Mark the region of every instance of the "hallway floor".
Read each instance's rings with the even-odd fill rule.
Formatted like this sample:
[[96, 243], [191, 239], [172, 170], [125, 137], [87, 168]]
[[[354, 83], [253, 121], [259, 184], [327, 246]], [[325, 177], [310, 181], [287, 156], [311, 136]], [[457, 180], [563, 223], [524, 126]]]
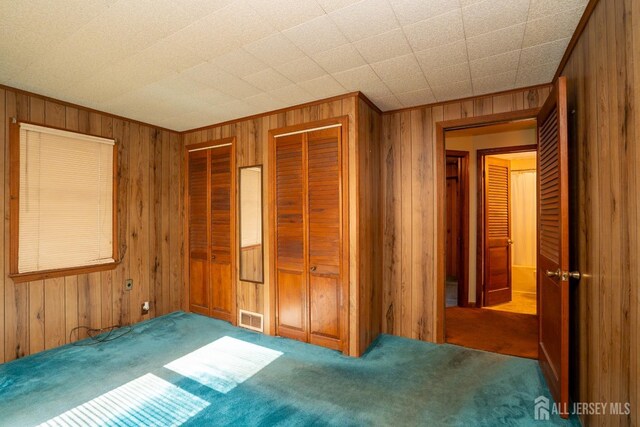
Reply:
[[528, 314], [533, 315], [537, 314], [537, 308], [536, 293], [526, 292], [512, 291], [512, 301], [505, 303], [492, 306], [483, 307], [488, 309], [516, 313]]
[[534, 359], [538, 358], [538, 330], [537, 317], [532, 315], [493, 310], [473, 308], [447, 307], [445, 313], [446, 342], [454, 344], [486, 351]]
[[[534, 398], [549, 393], [536, 361], [474, 350], [446, 344], [438, 345], [386, 335], [381, 336], [362, 358], [346, 357], [337, 352], [291, 340], [253, 333], [207, 317], [178, 312], [135, 325], [130, 334], [109, 343], [84, 347], [66, 346], [0, 365], [0, 419], [3, 425], [76, 425], [87, 419], [100, 420], [100, 425], [171, 425], [395, 425], [490, 426], [501, 425], [528, 426], [534, 424]], [[553, 415], [548, 425], [578, 425], [577, 419], [565, 421]]]

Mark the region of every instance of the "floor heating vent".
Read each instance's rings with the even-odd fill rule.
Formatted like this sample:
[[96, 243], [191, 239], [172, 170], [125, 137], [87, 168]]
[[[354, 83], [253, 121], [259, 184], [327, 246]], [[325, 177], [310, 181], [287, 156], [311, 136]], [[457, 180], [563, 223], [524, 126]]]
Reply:
[[255, 330], [253, 331], [263, 332], [263, 315], [258, 313], [251, 312], [243, 310], [239, 310], [239, 325], [248, 329]]

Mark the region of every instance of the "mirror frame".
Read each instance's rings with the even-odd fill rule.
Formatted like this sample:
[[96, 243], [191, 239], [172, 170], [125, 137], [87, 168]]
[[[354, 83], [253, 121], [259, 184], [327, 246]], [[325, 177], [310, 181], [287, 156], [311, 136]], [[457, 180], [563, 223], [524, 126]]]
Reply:
[[[264, 254], [265, 250], [264, 237], [265, 236], [264, 223], [264, 172], [262, 164], [261, 164], [238, 167], [238, 195], [237, 199], [238, 207], [238, 231], [239, 235], [238, 246], [238, 281], [260, 284], [264, 284], [265, 280], [265, 275]], [[241, 206], [242, 194], [242, 169], [251, 169], [260, 168], [260, 196], [261, 200], [260, 211], [261, 235], [261, 243], [262, 249], [261, 253], [262, 273], [262, 280], [248, 280], [243, 278], [241, 274], [242, 272], [242, 259], [241, 255], [242, 249], [242, 210]]]

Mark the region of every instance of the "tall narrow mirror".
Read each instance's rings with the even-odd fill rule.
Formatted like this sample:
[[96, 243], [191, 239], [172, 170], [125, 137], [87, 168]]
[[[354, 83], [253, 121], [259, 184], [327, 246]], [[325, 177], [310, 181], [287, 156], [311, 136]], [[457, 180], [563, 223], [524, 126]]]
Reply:
[[240, 260], [239, 264], [240, 274], [240, 280], [259, 283], [263, 283], [263, 235], [262, 224], [263, 220], [262, 209], [262, 165], [240, 168], [239, 181], [240, 195]]

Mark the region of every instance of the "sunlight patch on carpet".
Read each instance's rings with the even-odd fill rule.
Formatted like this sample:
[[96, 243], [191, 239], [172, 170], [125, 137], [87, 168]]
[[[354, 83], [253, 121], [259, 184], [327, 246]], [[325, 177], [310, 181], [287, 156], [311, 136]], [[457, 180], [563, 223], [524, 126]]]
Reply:
[[164, 366], [169, 369], [217, 391], [225, 394], [254, 375], [282, 355], [284, 353], [226, 336], [225, 336], [178, 359]]
[[147, 374], [136, 379], [47, 421], [39, 426], [49, 427], [58, 426], [131, 426], [150, 425], [179, 426], [211, 404], [152, 374]]

